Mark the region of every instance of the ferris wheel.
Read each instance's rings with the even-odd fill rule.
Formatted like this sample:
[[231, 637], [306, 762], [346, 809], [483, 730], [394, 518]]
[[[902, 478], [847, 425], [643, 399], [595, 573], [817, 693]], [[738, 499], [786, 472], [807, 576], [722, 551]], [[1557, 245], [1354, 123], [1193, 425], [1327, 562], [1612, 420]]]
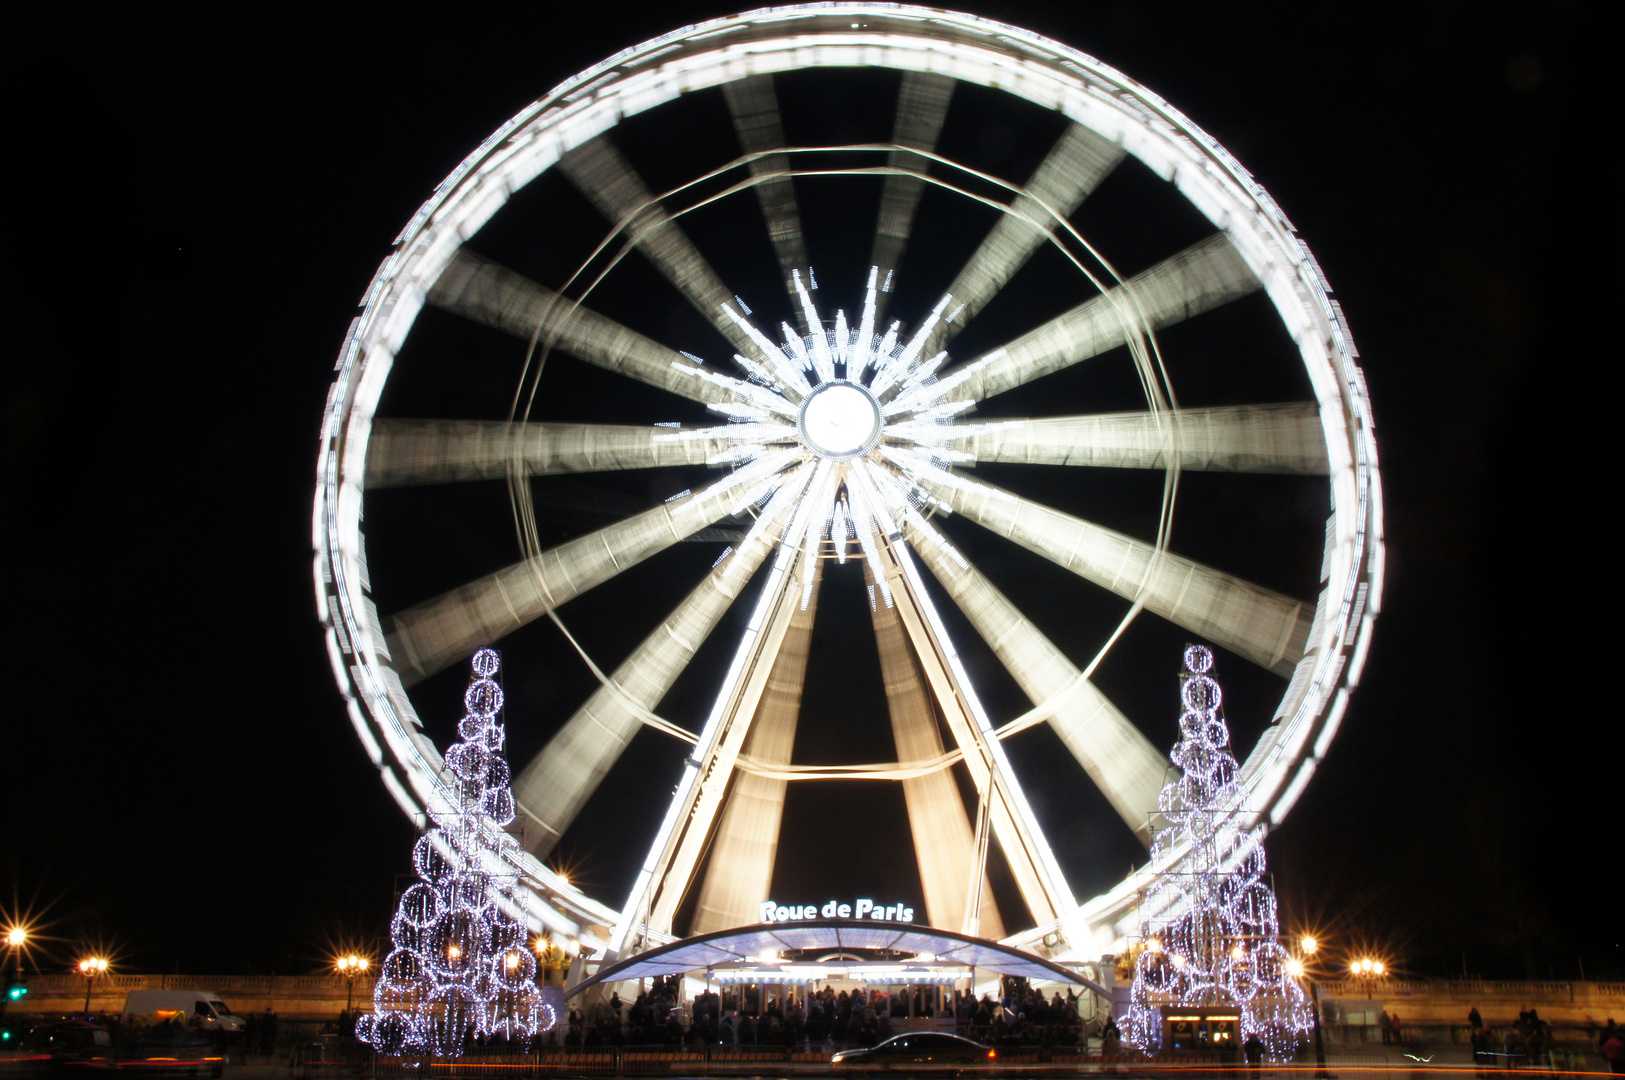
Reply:
[[[1241, 766], [1242, 814], [1264, 828], [1283, 820], [1325, 755], [1360, 676], [1382, 591], [1383, 525], [1372, 417], [1352, 338], [1320, 268], [1274, 201], [1222, 147], [1158, 96], [1095, 59], [1028, 31], [963, 14], [900, 5], [834, 4], [765, 9], [684, 28], [616, 54], [538, 99], [479, 144], [405, 226], [364, 296], [338, 359], [321, 435], [314, 517], [315, 585], [333, 668], [357, 734], [398, 804], [420, 820], [449, 812], [452, 780], [413, 703], [420, 685], [480, 649], [543, 622], [563, 632], [595, 682], [530, 762], [514, 762], [515, 822], [497, 845], [530, 890], [534, 926], [619, 953], [693, 932], [753, 923], [770, 887], [787, 789], [797, 781], [839, 778], [901, 784], [927, 922], [1060, 956], [1096, 956], [1130, 926], [1136, 899], [1163, 864], [1147, 863], [1096, 895], [1077, 895], [1051, 846], [1005, 743], [1047, 725], [1125, 829], [1147, 841], [1168, 759], [1092, 678], [1123, 638], [1151, 620], [1169, 624], [1274, 677], [1278, 704]], [[1320, 567], [1288, 592], [1179, 552], [1180, 478], [1209, 473], [1310, 478], [1326, 515], [1310, 546], [1265, 557]], [[830, 767], [797, 763], [793, 750], [822, 591], [860, 588], [874, 629], [830, 644], [878, 654], [896, 759]], [[469, 574], [433, 596], [375, 595], [368, 549], [413, 552], [412, 537], [363, 530], [363, 512], [377, 499], [480, 484], [506, 488], [511, 514], [493, 515], [486, 533], [510, 544], [502, 569]], [[634, 840], [647, 854], [627, 895], [591, 896], [544, 863], [643, 728], [666, 740], [682, 769], [666, 813]], [[1185, 361], [1162, 338], [1246, 309], [1289, 357], [1293, 396], [1180, 395]], [[1091, 196], [1131, 169], [1153, 180], [1200, 235], [1143, 267], [1123, 269], [1078, 221]], [[1064, 572], [1074, 605], [1107, 604], [1106, 626], [1085, 657], [1064, 650], [973, 552], [991, 545]], [[702, 477], [688, 488], [590, 531], [548, 529], [557, 502], [537, 498], [538, 482], [630, 470]], [[952, 117], [973, 107], [1037, 116], [1051, 136], [1019, 177], [960, 161]], [[696, 539], [727, 548], [668, 602], [642, 610], [595, 610], [595, 591]], [[1138, 535], [1026, 494], [1126, 470], [1156, 481]], [[880, 132], [800, 126], [786, 102], [817, 100], [857, 81]], [[1248, 339], [1224, 322], [1199, 385], [1252, 388]], [[486, 395], [483, 414], [400, 413], [400, 402], [433, 408], [437, 392], [401, 388], [440, 372]], [[668, 717], [661, 706], [726, 623], [700, 715]], [[998, 663], [1031, 707], [996, 716], [972, 678], [971, 645]], [[446, 336], [455, 323], [477, 328], [510, 359], [504, 379], [475, 375]], [[635, 623], [646, 636], [620, 660], [596, 657], [574, 630], [602, 618]], [[638, 318], [656, 295], [683, 300], [710, 337], [696, 347], [691, 324]], [[1074, 380], [1079, 371], [1108, 371], [1139, 398], [1133, 409]], [[719, 228], [772, 253], [755, 272], [715, 246]], [[1020, 904], [996, 904], [986, 883], [990, 850], [1005, 862]], [[563, 253], [522, 271], [503, 256], [540, 246]], [[860, 266], [815, 265], [821, 251], [859, 250]], [[873, 234], [843, 248], [824, 237], [871, 222]], [[547, 247], [553, 231], [591, 238]], [[653, 131], [662, 151], [634, 157]]]

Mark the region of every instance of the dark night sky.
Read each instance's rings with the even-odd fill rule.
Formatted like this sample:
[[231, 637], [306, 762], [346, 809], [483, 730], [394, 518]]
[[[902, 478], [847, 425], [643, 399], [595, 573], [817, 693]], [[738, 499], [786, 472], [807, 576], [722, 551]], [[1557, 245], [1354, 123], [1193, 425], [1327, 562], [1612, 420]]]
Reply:
[[[455, 9], [413, 19], [400, 7], [57, 11], [15, 35], [8, 117], [9, 305], [1, 442], [6, 560], [0, 882], [53, 925], [47, 969], [67, 963], [85, 941], [113, 948], [126, 970], [306, 971], [333, 941], [364, 939], [385, 922], [412, 835], [357, 746], [334, 688], [313, 611], [308, 530], [317, 420], [345, 326], [390, 240], [438, 181], [495, 126], [564, 78], [618, 49], [729, 7], [604, 3], [575, 15], [533, 5]], [[1429, 0], [1409, 5], [986, 3], [971, 10], [1039, 30], [1103, 59], [1161, 94], [1224, 143], [1276, 197], [1314, 250], [1350, 316], [1374, 399], [1388, 508], [1388, 597], [1364, 683], [1328, 761], [1269, 849], [1288, 916], [1385, 949], [1404, 970], [1515, 976], [1625, 975], [1618, 911], [1620, 716], [1600, 692], [1613, 667], [1590, 656], [1598, 500], [1579, 491], [1593, 426], [1572, 396], [1599, 393], [1562, 375], [1606, 362], [1602, 317], [1618, 307], [1620, 219], [1594, 148], [1605, 127], [1600, 3], [1468, 4]], [[403, 537], [374, 558], [403, 605], [513, 558], [505, 508], [485, 495], [446, 495], [412, 543], [405, 509], [381, 499], [368, 534]], [[618, 895], [620, 844], [666, 787], [656, 741], [571, 860]], [[1107, 677], [1159, 743], [1172, 740], [1177, 634], [1150, 632]], [[537, 631], [509, 650], [510, 697], [557, 723], [589, 684]], [[799, 794], [803, 864], [844, 858], [849, 846], [815, 825], [835, 815]], [[1238, 734], [1265, 702], [1270, 680], [1221, 659]], [[615, 612], [640, 598], [628, 584], [571, 624], [615, 648]], [[1043, 153], [1033, 124], [968, 144], [1006, 160]], [[1248, 567], [1267, 559], [1245, 534], [1219, 550]], [[1081, 859], [1118, 860], [1122, 845], [1064, 842]], [[714, 552], [690, 545], [663, 566], [707, 565]], [[1135, 251], [1135, 228], [1101, 218], [1097, 227]], [[423, 688], [431, 704], [458, 692], [457, 674]], [[1034, 616], [1059, 638], [1068, 612]]]

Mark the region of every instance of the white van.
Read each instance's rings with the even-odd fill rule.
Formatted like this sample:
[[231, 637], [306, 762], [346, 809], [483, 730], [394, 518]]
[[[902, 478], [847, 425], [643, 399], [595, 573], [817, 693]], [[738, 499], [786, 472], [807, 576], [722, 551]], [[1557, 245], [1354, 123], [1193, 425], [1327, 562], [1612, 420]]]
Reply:
[[246, 1022], [230, 1010], [228, 1005], [212, 991], [185, 989], [132, 991], [127, 997], [124, 1009], [124, 1022], [127, 1027], [139, 1016], [151, 1027], [172, 1020], [210, 1032], [241, 1032]]

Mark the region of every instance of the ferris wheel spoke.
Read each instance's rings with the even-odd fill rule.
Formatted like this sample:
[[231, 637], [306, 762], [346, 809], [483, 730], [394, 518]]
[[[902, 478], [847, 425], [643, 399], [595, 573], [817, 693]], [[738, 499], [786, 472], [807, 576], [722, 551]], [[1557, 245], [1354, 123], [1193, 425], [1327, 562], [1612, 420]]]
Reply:
[[[882, 291], [876, 306], [883, 309], [890, 276], [900, 265], [923, 189], [923, 180], [907, 173], [924, 170], [924, 160], [906, 151], [893, 151], [889, 157], [889, 166], [906, 172], [889, 173], [885, 178], [870, 265], [879, 267]], [[893, 144], [916, 150], [933, 151], [941, 131], [954, 88], [954, 79], [937, 74], [908, 72], [902, 78], [892, 136]]]
[[404, 685], [411, 686], [479, 648], [493, 644], [537, 618], [677, 542], [752, 503], [784, 480], [777, 471], [790, 461], [793, 451], [771, 453], [697, 492], [573, 540], [404, 611], [385, 621], [387, 649]]
[[1142, 316], [1154, 328], [1169, 325], [1246, 295], [1260, 285], [1223, 233], [1212, 236], [1129, 280], [1126, 284], [1094, 298], [945, 375], [940, 384], [950, 401], [980, 401], [1125, 344], [1130, 330]]
[[[955, 780], [946, 769], [901, 781], [929, 923], [934, 926], [970, 932], [992, 940], [1004, 937], [1004, 926], [982, 868], [977, 866], [976, 840]], [[906, 766], [941, 759], [945, 749], [930, 698], [896, 606], [877, 603], [870, 606], [898, 761]], [[966, 926], [971, 902], [966, 886], [981, 878], [977, 925]], [[866, 563], [867, 576], [873, 581], [873, 573]]]
[[565, 154], [558, 166], [607, 218], [625, 228], [625, 235], [645, 256], [734, 347], [748, 354], [755, 348], [750, 338], [736, 324], [723, 315], [723, 306], [734, 299], [720, 278], [640, 178], [624, 155], [605, 137], [597, 137]]
[[795, 557], [810, 506], [805, 492], [822, 487], [829, 462], [798, 468], [776, 493], [758, 523], [778, 519], [782, 508], [792, 515], [780, 539], [761, 591], [698, 739], [696, 752], [685, 760], [683, 774], [608, 945], [617, 952], [631, 932], [633, 923], [646, 917], [648, 926], [662, 933], [669, 932], [678, 906], [687, 894], [722, 805], [728, 784], [772, 671], [772, 663], [793, 620], [800, 613], [801, 585], [794, 572]]
[[1000, 421], [962, 425], [965, 434], [954, 436], [953, 447], [981, 462], [1163, 469], [1175, 458], [1182, 469], [1193, 470], [1322, 475], [1330, 473], [1324, 432], [1315, 403], [1285, 403], [1201, 409], [1176, 410], [1160, 414], [1141, 412]]
[[691, 378], [672, 365], [692, 366], [686, 357], [535, 282], [463, 248], [457, 254], [428, 295], [429, 304], [530, 341], [539, 334], [541, 344], [550, 344], [584, 361], [707, 405], [732, 399], [722, 387]]
[[772, 544], [766, 532], [760, 533], [719, 563], [611, 675], [612, 685], [601, 686], [517, 776], [513, 790], [521, 811], [539, 828], [526, 845], [540, 859], [550, 853], [642, 724], [642, 713], [656, 708], [762, 563]]
[[1037, 627], [972, 565], [946, 553], [935, 537], [921, 529], [906, 528], [907, 540], [1031, 701], [1038, 706], [1050, 706], [1048, 722], [1123, 820], [1145, 844], [1150, 842], [1148, 825], [1164, 780], [1167, 761], [1149, 741]]
[[[735, 774], [711, 848], [709, 863], [697, 902], [691, 932], [695, 934], [758, 922], [756, 907], [769, 894], [780, 833], [787, 781], [740, 770]], [[755, 717], [743, 746], [743, 753], [764, 767], [781, 767], [790, 765], [798, 723], [822, 573], [822, 562], [816, 562], [805, 606], [795, 610], [775, 657]]]
[[[781, 275], [795, 311], [801, 312], [791, 280], [793, 272], [809, 266], [787, 155], [780, 153], [754, 159], [749, 166], [752, 176], [783, 174], [756, 186], [755, 190], [781, 270]], [[785, 143], [772, 75], [756, 75], [724, 84], [723, 91], [742, 149], [748, 154], [764, 153], [784, 147]]]
[[1046, 239], [1055, 226], [1057, 215], [1068, 218], [1124, 157], [1124, 150], [1080, 124], [1069, 126], [1014, 201], [956, 277], [947, 292], [954, 298], [955, 318], [938, 324], [921, 355], [933, 356], [1002, 289]]
[[1042, 505], [986, 483], [955, 476], [952, 483], [928, 483], [933, 493], [958, 513], [1126, 599], [1142, 599], [1146, 609], [1281, 676], [1289, 678], [1305, 650], [1316, 605], [1297, 600], [1196, 562], [1167, 552], [1158, 553], [1152, 545]]
[[[528, 476], [707, 464], [711, 457], [726, 452], [740, 441], [719, 433], [681, 439], [665, 428], [643, 426], [487, 421], [375, 419], [367, 450], [366, 485], [368, 489], [506, 478], [515, 466]], [[755, 441], [749, 430], [740, 439]], [[709, 432], [727, 432], [724, 427]]]
[[962, 663], [924, 588], [917, 566], [904, 545], [889, 538], [896, 532], [895, 522], [884, 526], [888, 538], [879, 547], [874, 561], [895, 584], [890, 593], [943, 718], [959, 748], [991, 825], [991, 835], [1000, 845], [1018, 891], [1035, 921], [1043, 923], [1070, 909], [1073, 900], [1065, 878], [1038, 823]]

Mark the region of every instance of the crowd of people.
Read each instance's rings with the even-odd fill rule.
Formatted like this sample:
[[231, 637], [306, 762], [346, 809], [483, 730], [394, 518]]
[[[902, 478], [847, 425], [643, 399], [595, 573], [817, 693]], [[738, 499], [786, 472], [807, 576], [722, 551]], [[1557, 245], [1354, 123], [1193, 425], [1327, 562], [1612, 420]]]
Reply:
[[1076, 993], [1044, 995], [1021, 979], [1004, 979], [999, 1001], [986, 993], [979, 999], [964, 991], [938, 992], [932, 987], [916, 987], [892, 993], [877, 989], [787, 991], [783, 997], [765, 994], [755, 987], [726, 986], [698, 994], [686, 1010], [679, 1003], [677, 976], [656, 980], [628, 1005], [617, 993], [606, 1002], [571, 1010], [560, 1041], [566, 1046], [675, 1045], [690, 1046], [872, 1046], [896, 1033], [895, 1020], [912, 1017], [935, 1017], [943, 1027], [951, 1019], [955, 1032], [992, 1045], [1076, 1045], [1088, 1034], [1080, 1018]]
[[1481, 1065], [1506, 1067], [1540, 1061], [1553, 1046], [1552, 1033], [1549, 1023], [1541, 1019], [1536, 1009], [1520, 1010], [1517, 1021], [1508, 1025], [1499, 1032], [1485, 1025], [1475, 1006], [1468, 1016], [1474, 1062]]
[[[1537, 1008], [1520, 1010], [1515, 1021], [1498, 1030], [1486, 1024], [1476, 1006], [1468, 1012], [1468, 1026], [1474, 1062], [1484, 1069], [1512, 1068], [1550, 1063], [1554, 1051], [1562, 1054], [1550, 1023], [1540, 1017]], [[1610, 1017], [1597, 1034], [1597, 1049], [1615, 1074], [1625, 1074], [1625, 1033]]]

